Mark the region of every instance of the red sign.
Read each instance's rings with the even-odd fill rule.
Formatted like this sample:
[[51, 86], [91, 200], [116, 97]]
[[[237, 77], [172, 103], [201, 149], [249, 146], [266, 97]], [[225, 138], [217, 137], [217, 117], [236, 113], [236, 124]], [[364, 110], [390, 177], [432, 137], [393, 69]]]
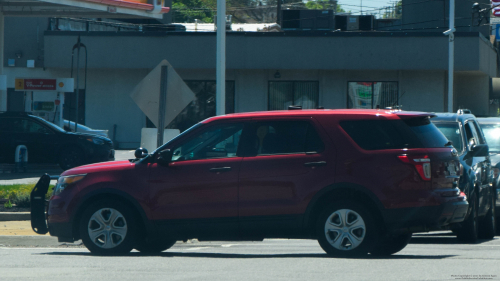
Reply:
[[56, 79], [16, 79], [15, 82], [15, 89], [18, 91], [24, 91], [28, 90], [39, 91], [55, 91], [56, 89]]

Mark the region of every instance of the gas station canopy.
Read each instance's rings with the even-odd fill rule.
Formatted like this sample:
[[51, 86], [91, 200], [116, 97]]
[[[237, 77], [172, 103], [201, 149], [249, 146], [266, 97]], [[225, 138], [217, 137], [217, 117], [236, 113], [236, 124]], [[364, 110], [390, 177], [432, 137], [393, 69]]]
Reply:
[[99, 18], [154, 18], [161, 19], [163, 13], [167, 13], [170, 8], [163, 6], [163, 0], [0, 0], [0, 11], [4, 16], [37, 17], [76, 17]]

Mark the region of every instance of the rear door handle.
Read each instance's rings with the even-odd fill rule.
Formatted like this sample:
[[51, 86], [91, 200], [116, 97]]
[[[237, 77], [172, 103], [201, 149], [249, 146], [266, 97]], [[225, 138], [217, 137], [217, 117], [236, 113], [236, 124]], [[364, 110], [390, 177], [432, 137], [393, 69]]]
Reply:
[[230, 167], [219, 167], [217, 168], [213, 168], [209, 169], [209, 171], [214, 173], [227, 172], [232, 170], [232, 168]]
[[326, 161], [320, 161], [318, 162], [310, 162], [304, 163], [304, 166], [309, 167], [315, 167], [322, 166], [326, 166]]

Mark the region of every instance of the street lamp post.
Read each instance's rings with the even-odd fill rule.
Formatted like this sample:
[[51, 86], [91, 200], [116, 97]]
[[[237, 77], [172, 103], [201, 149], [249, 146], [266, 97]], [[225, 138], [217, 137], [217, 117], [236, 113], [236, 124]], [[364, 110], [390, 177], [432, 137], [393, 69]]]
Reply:
[[448, 96], [447, 94], [448, 107], [447, 111], [452, 113], [453, 109], [453, 96], [454, 88], [453, 90], [454, 78], [454, 38], [455, 26], [454, 28], [455, 22], [455, 0], [450, 0], [449, 25], [449, 29], [443, 33], [449, 37], [449, 47], [448, 70]]

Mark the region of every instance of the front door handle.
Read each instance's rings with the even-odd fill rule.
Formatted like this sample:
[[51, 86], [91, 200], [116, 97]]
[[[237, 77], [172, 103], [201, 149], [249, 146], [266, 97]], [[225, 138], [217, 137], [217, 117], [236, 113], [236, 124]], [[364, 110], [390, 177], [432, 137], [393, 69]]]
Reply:
[[232, 168], [230, 167], [219, 167], [217, 168], [213, 168], [209, 169], [209, 171], [214, 173], [227, 172], [232, 170]]
[[326, 161], [321, 161], [317, 162], [310, 162], [304, 163], [304, 166], [309, 167], [313, 167], [326, 166]]

